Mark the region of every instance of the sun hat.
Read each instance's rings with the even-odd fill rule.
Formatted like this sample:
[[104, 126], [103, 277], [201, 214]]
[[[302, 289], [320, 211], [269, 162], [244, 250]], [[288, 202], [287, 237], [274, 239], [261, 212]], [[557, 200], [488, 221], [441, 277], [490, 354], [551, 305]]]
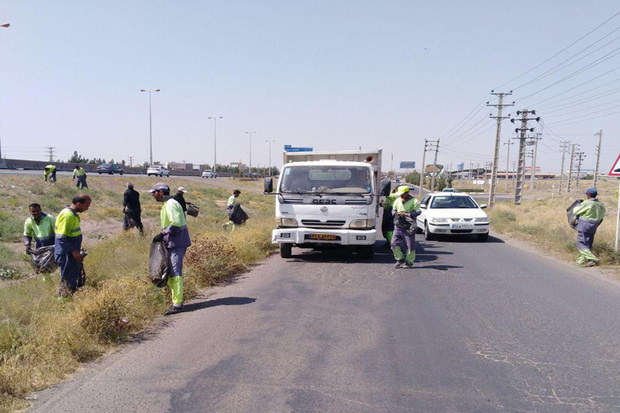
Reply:
[[178, 190], [180, 192], [186, 193], [187, 191], [185, 187], [179, 187]]

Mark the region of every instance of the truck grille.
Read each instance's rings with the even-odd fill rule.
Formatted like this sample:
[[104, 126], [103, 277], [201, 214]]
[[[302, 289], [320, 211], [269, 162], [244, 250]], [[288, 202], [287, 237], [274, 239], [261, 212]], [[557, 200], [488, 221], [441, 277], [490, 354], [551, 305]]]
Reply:
[[310, 227], [341, 227], [345, 225], [345, 221], [343, 220], [330, 220], [323, 222], [319, 220], [302, 220], [302, 225]]

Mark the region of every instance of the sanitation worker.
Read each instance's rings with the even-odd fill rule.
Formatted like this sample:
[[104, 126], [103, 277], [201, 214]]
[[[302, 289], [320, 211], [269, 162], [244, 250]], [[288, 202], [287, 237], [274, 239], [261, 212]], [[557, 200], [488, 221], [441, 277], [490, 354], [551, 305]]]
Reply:
[[[391, 245], [396, 261], [395, 268], [412, 268], [415, 260], [415, 238], [416, 226], [415, 219], [421, 212], [418, 200], [409, 194], [409, 186], [400, 186], [397, 191], [398, 196], [395, 200], [393, 205], [394, 223], [394, 230]], [[403, 243], [406, 247], [406, 255], [402, 252]]]
[[382, 205], [383, 206], [382, 225], [382, 233], [386, 241], [385, 247], [390, 247], [394, 229], [394, 224], [393, 207], [395, 199], [398, 197], [397, 193], [397, 188], [393, 188], [392, 193], [385, 198]]
[[[55, 245], [55, 235], [54, 231], [55, 225], [55, 220], [53, 216], [42, 212], [41, 207], [38, 203], [29, 204], [29, 210], [31, 217], [27, 218], [24, 225], [24, 233], [23, 237], [27, 255], [31, 253], [31, 248], [33, 237], [35, 242], [35, 250], [36, 250], [42, 247]], [[42, 277], [44, 281], [51, 281], [50, 274], [48, 273], [43, 273]]]
[[50, 182], [56, 182], [56, 171], [57, 167], [53, 164], [49, 164], [44, 167], [44, 178], [45, 182], [48, 182], [48, 178]]
[[138, 228], [141, 234], [143, 233], [143, 225], [141, 221], [141, 207], [139, 198], [140, 196], [139, 192], [134, 189], [134, 185], [131, 183], [127, 183], [127, 189], [123, 195], [123, 210], [124, 216], [123, 229], [126, 230], [130, 229], [132, 225]]
[[86, 180], [86, 173], [84, 169], [78, 163], [73, 171], [73, 180], [74, 182], [77, 178], [76, 187], [79, 189], [89, 188], [88, 187]]
[[61, 211], [56, 219], [55, 228], [55, 258], [60, 270], [61, 277], [58, 293], [59, 301], [66, 301], [79, 288], [83, 286], [85, 281], [83, 275], [83, 261], [85, 254], [82, 250], [82, 234], [80, 226], [81, 219], [78, 214], [87, 211], [91, 204], [91, 199], [89, 195], [83, 194], [75, 196], [72, 200], [72, 204]]
[[237, 199], [241, 193], [241, 191], [237, 189], [235, 189], [232, 194], [229, 198], [227, 202], [227, 214], [229, 218], [229, 220], [227, 223], [223, 224], [223, 229], [226, 230], [230, 229], [234, 229], [235, 223], [232, 221], [231, 216], [234, 209], [234, 206], [239, 203]]
[[155, 184], [149, 191], [157, 202], [163, 202], [160, 215], [161, 221], [161, 232], [153, 238], [153, 242], [158, 242], [163, 240], [165, 245], [169, 252], [171, 265], [171, 276], [167, 281], [172, 293], [172, 304], [167, 313], [172, 314], [182, 311], [183, 307], [183, 280], [182, 275], [183, 261], [186, 250], [191, 244], [189, 232], [187, 226], [185, 215], [180, 204], [170, 196], [170, 189], [168, 185], [160, 182]]
[[573, 213], [578, 219], [576, 230], [577, 230], [577, 236], [576, 245], [579, 253], [576, 264], [588, 266], [596, 266], [599, 260], [591, 251], [595, 234], [597, 229], [604, 219], [605, 211], [605, 205], [597, 199], [597, 188], [590, 188], [585, 191], [586, 200], [573, 208]]
[[184, 195], [187, 191], [185, 187], [179, 187], [176, 193], [173, 198], [180, 204], [182, 208], [184, 213], [188, 212], [187, 211], [187, 203], [184, 197]]

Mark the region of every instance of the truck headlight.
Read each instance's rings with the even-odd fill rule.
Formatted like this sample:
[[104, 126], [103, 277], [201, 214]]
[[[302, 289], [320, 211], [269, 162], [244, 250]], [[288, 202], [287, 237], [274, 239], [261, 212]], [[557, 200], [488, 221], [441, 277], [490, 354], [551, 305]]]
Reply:
[[298, 227], [298, 223], [296, 219], [294, 218], [277, 218], [276, 221], [278, 226], [283, 228], [287, 227], [288, 228]]
[[354, 229], [371, 229], [375, 227], [375, 219], [355, 219], [357, 220], [352, 220], [349, 225], [349, 228]]
[[439, 218], [433, 217], [435, 218], [431, 218], [430, 221], [432, 223], [445, 223], [447, 222], [447, 218]]

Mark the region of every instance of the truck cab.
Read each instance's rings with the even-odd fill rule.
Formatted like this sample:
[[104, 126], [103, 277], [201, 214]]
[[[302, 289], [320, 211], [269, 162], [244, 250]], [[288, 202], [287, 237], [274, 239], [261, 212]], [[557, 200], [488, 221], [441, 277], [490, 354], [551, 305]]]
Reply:
[[[283, 165], [275, 193], [276, 228], [272, 231], [272, 242], [279, 244], [281, 256], [290, 259], [292, 247], [309, 248], [319, 248], [342, 247], [357, 253], [364, 258], [373, 258], [376, 235], [379, 191], [378, 179], [380, 172], [381, 150], [369, 153], [353, 151], [303, 154], [284, 153], [284, 167]], [[266, 192], [272, 191], [266, 182]]]

